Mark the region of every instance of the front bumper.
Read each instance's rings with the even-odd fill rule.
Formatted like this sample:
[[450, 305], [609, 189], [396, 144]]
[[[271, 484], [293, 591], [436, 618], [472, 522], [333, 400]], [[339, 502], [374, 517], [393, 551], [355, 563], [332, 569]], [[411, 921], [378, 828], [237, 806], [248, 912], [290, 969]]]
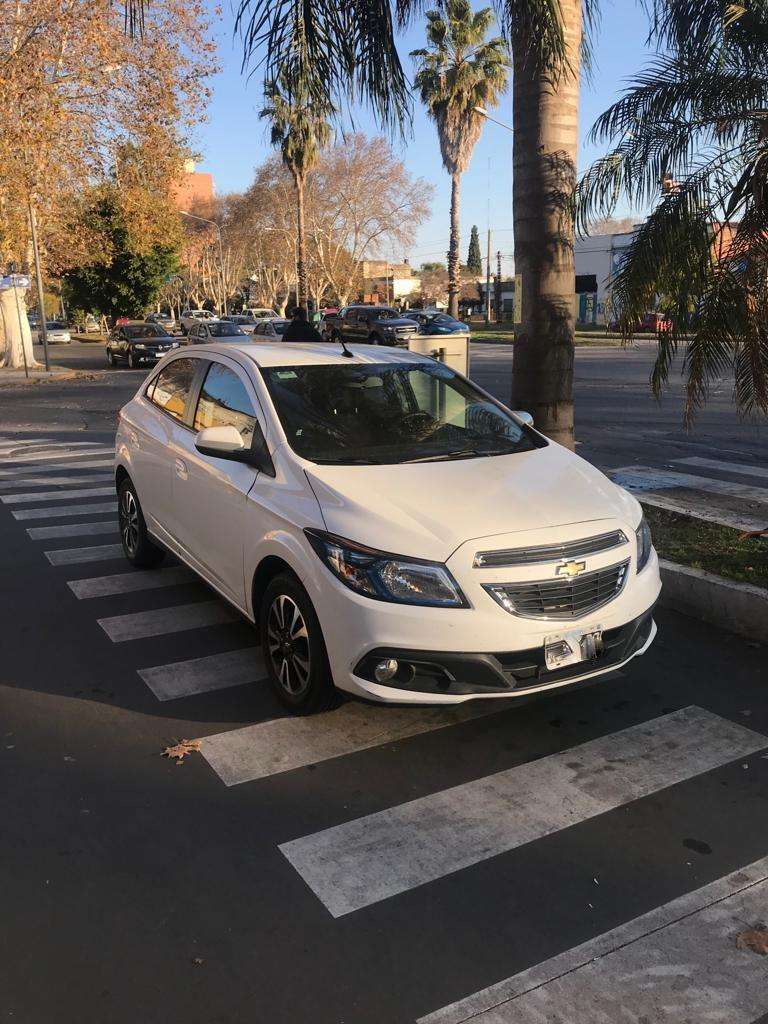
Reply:
[[[482, 654], [413, 650], [390, 647], [377, 648], [363, 657], [355, 667], [354, 674], [377, 687], [405, 692], [412, 699], [414, 694], [456, 696], [516, 696], [580, 682], [589, 677], [618, 669], [634, 657], [646, 651], [655, 636], [656, 630], [652, 608], [630, 622], [603, 633], [604, 650], [594, 658], [557, 670], [546, 670], [543, 646], [520, 651]], [[375, 683], [374, 669], [377, 662], [393, 658], [403, 666], [390, 685]]]

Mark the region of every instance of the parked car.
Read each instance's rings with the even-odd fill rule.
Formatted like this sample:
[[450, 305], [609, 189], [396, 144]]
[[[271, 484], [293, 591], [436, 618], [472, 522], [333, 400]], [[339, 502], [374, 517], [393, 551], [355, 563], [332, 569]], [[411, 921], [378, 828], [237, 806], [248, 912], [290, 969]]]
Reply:
[[324, 337], [329, 341], [342, 339], [346, 342], [352, 342], [407, 347], [409, 340], [419, 334], [419, 326], [415, 321], [401, 316], [398, 311], [390, 307], [363, 305], [351, 305], [341, 309], [338, 314], [325, 316], [321, 328]]
[[192, 325], [187, 336], [188, 344], [205, 344], [211, 341], [217, 341], [240, 340], [248, 337], [248, 333], [242, 330], [234, 323], [224, 320], [213, 319], [198, 322]]
[[154, 323], [161, 326], [171, 334], [176, 328], [176, 320], [172, 313], [154, 312], [147, 315], [146, 320], [147, 323]]
[[400, 349], [360, 346], [349, 359], [338, 347], [241, 342], [173, 352], [159, 365], [119, 414], [116, 444], [116, 478], [122, 546], [130, 564], [142, 567], [157, 565], [169, 549], [258, 627], [266, 669], [277, 696], [293, 710], [308, 712], [332, 705], [336, 689], [383, 702], [451, 704], [528, 696], [584, 682], [619, 668], [647, 650], [657, 633], [652, 612], [660, 590], [659, 563], [638, 501], [587, 462], [532, 429], [528, 414], [512, 412], [448, 366]]
[[[656, 312], [649, 312], [644, 315], [641, 320], [637, 321], [632, 327], [632, 331], [638, 333], [663, 333], [672, 330], [672, 319], [665, 314]], [[616, 331], [620, 329], [620, 324], [617, 318], [608, 323], [608, 331]]]
[[249, 314], [235, 314], [222, 317], [221, 319], [234, 324], [240, 328], [244, 333], [253, 333], [256, 327], [261, 321]]
[[98, 318], [91, 314], [87, 314], [84, 323], [84, 327], [85, 333], [101, 333], [101, 324]]
[[216, 315], [211, 311], [204, 309], [185, 309], [180, 316], [180, 327], [183, 334], [187, 334], [193, 324], [203, 320], [210, 320], [217, 319]]
[[275, 341], [280, 339], [291, 321], [285, 318], [273, 317], [273, 318], [262, 320], [253, 331], [253, 338], [260, 341], [267, 340]]
[[179, 342], [160, 325], [137, 321], [126, 324], [111, 332], [106, 344], [106, 357], [110, 366], [116, 367], [119, 362], [124, 362], [133, 370], [149, 363], [153, 364], [160, 358], [171, 350], [179, 347]]
[[461, 333], [470, 333], [469, 325], [440, 310], [434, 309], [409, 309], [403, 315], [419, 324], [420, 333], [430, 335]]
[[120, 316], [115, 319], [114, 327], [117, 328], [127, 325], [133, 322], [131, 317], [125, 316]]
[[243, 314], [249, 315], [258, 320], [277, 317], [276, 311], [272, 309], [260, 307], [247, 307], [242, 310]]
[[[71, 334], [66, 323], [59, 321], [46, 321], [46, 336], [49, 344], [71, 344]], [[36, 329], [36, 339], [40, 344], [42, 341], [42, 332], [37, 325]]]

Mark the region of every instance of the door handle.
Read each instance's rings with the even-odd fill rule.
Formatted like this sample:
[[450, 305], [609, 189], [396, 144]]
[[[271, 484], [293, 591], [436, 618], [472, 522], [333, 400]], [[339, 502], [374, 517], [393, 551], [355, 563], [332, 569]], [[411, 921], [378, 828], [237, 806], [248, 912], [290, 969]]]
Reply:
[[180, 479], [184, 480], [188, 479], [188, 472], [187, 467], [183, 460], [176, 458], [175, 461], [175, 470], [176, 474]]

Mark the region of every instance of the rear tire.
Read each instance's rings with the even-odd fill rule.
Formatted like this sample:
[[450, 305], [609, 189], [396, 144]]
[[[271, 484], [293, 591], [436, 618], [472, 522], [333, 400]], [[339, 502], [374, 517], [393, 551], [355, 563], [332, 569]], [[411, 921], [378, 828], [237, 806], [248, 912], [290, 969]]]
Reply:
[[129, 369], [133, 370], [140, 369], [136, 362], [132, 349], [130, 349], [128, 355], [127, 360], [127, 364]]
[[111, 350], [107, 352], [107, 361], [110, 367], [115, 368], [117, 367], [117, 362], [115, 357]]
[[149, 536], [140, 503], [131, 479], [124, 479], [118, 487], [118, 512], [121, 541], [125, 556], [131, 565], [138, 568], [151, 568], [160, 564], [165, 559], [165, 551], [154, 543]]
[[287, 572], [275, 577], [266, 588], [259, 608], [259, 629], [264, 660], [271, 685], [279, 701], [296, 714], [311, 714], [327, 710], [337, 705], [339, 696], [334, 686], [321, 627], [309, 596], [295, 577]]

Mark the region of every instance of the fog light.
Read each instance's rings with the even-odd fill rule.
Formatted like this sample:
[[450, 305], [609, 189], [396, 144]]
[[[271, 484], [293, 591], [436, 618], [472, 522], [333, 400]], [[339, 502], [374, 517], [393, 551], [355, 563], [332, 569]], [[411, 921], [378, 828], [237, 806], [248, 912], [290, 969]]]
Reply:
[[374, 675], [377, 682], [384, 683], [391, 681], [398, 672], [399, 664], [396, 659], [386, 659], [377, 663], [374, 670]]

